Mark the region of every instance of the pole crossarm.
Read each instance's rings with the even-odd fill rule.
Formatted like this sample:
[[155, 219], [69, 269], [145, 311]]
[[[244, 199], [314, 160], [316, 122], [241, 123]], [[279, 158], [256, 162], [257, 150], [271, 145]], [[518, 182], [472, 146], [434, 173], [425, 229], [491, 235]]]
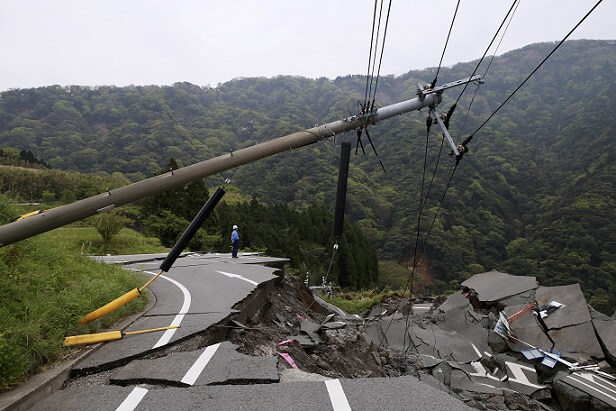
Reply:
[[435, 107], [440, 103], [443, 90], [475, 80], [476, 76], [470, 79], [462, 80], [431, 89], [418, 91], [418, 97], [374, 110], [368, 113], [363, 113], [294, 133], [232, 152], [138, 182], [65, 205], [50, 209], [29, 217], [0, 226], [0, 247], [7, 245], [97, 214], [106, 212], [114, 208], [212, 175], [280, 153], [303, 147], [342, 133], [363, 128], [392, 117], [427, 107]]

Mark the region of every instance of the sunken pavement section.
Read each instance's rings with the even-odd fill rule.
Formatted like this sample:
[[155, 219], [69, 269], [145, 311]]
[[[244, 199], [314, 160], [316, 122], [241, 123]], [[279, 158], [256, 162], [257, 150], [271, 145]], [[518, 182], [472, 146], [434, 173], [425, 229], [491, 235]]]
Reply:
[[[410, 301], [400, 296], [392, 296], [361, 315], [350, 315], [322, 301], [298, 279], [281, 271], [285, 260], [246, 253], [233, 261], [226, 255], [184, 253], [167, 275], [151, 285], [153, 306], [125, 331], [179, 324], [181, 328], [158, 334], [143, 334], [104, 344], [75, 366], [63, 388], [32, 407], [37, 410], [68, 408], [106, 410], [156, 409], [166, 407], [174, 409], [321, 410], [491, 409], [604, 410], [616, 408], [616, 383], [613, 370], [616, 365], [616, 321], [589, 308], [578, 285], [540, 287], [534, 277], [521, 277], [493, 271], [473, 276], [462, 284], [462, 290], [443, 300]], [[153, 276], [163, 255], [104, 257], [105, 262], [121, 264], [127, 269]]]

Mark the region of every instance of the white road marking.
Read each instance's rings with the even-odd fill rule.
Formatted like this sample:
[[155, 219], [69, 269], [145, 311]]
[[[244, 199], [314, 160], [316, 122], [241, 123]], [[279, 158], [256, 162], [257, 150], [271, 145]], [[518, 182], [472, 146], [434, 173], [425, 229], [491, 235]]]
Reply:
[[259, 283], [244, 277], [240, 275], [226, 272], [222, 271], [215, 271], [217, 272], [228, 277], [232, 278], [236, 278], [250, 283], [254, 285], [258, 285]]
[[[167, 277], [162, 274], [160, 277], [175, 284], [182, 292], [184, 297], [184, 301], [179, 313], [175, 317], [169, 326], [180, 325], [183, 319], [188, 312], [191, 304], [191, 295], [187, 288], [175, 280]], [[165, 331], [165, 332], [158, 341], [153, 347], [153, 349], [160, 347], [168, 343], [174, 334], [177, 330], [177, 328], [173, 328]], [[153, 275], [157, 275], [157, 273], [146, 271], [143, 272]]]
[[115, 411], [130, 411], [134, 410], [148, 392], [149, 390], [142, 387], [136, 386]]
[[[131, 411], [135, 409], [148, 392], [148, 389], [137, 386], [133, 390], [116, 410], [117, 411]], [[182, 292], [184, 297], [184, 301], [179, 313], [174, 318], [170, 325], [180, 325], [191, 304], [191, 295], [187, 288], [177, 281], [162, 275], [158, 278], [162, 278], [175, 284]], [[177, 329], [168, 329], [154, 345], [153, 349], [164, 345], [168, 343]], [[146, 273], [154, 276], [158, 274], [150, 271], [142, 271]]]
[[509, 378], [509, 382], [516, 382], [532, 388], [540, 389], [548, 387], [544, 385], [538, 385], [531, 382], [523, 371], [525, 370], [532, 374], [536, 373], [535, 369], [524, 365], [511, 362], [505, 361], [505, 364], [509, 369], [513, 375], [513, 378]]
[[482, 356], [482, 355], [480, 351], [475, 345], [474, 343], [471, 343], [472, 347], [476, 353], [477, 355], [481, 360]]
[[[578, 382], [578, 383], [587, 387], [590, 389], [598, 392], [615, 401], [616, 401], [616, 397], [608, 394], [600, 390], [595, 386], [590, 385], [581, 380], [583, 378], [589, 381], [596, 382], [593, 380], [591, 380], [587, 378], [577, 374], [573, 374], [569, 376], [568, 375], [568, 379]], [[576, 378], [573, 377], [578, 377]]]
[[182, 382], [192, 386], [196, 381], [219, 347], [220, 343], [208, 346], [199, 357], [187, 372], [180, 382]]
[[326, 380], [325, 383], [333, 409], [335, 411], [351, 411], [351, 408], [348, 402], [347, 398], [341, 385], [339, 379], [334, 379], [332, 380]]

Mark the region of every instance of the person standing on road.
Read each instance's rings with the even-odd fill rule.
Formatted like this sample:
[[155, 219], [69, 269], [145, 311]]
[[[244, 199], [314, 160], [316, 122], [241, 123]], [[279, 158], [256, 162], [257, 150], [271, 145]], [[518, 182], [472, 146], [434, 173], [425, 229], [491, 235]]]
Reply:
[[239, 244], [239, 240], [238, 227], [237, 225], [233, 225], [233, 230], [231, 234], [231, 240], [233, 249], [232, 254], [232, 258], [238, 258], [237, 253], [238, 255]]

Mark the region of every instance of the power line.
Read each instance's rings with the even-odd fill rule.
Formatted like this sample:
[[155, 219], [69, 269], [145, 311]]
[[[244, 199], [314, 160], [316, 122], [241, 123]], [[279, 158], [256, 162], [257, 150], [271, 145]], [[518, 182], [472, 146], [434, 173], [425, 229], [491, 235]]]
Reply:
[[449, 30], [443, 50], [439, 63], [435, 77], [432, 82], [431, 84], [431, 88], [434, 88], [436, 85], [438, 77], [444, 56], [448, 43], [452, 30], [456, 17], [460, 3], [460, 0], [458, 0]]
[[[379, 15], [378, 19], [377, 26], [376, 36], [374, 40], [374, 48], [375, 46], [374, 52], [371, 63], [372, 67], [370, 73], [370, 83], [369, 87], [368, 98], [365, 102], [365, 111], [367, 111], [367, 107], [371, 98], [372, 92], [372, 85], [374, 81], [374, 71], [376, 63], [376, 57], [378, 50], [378, 42], [380, 33], [381, 23], [383, 4], [383, 0], [381, 0], [379, 11]], [[374, 16], [376, 17], [376, 7], [374, 12], [375, 12]]]
[[[482, 77], [482, 81], [485, 81], [488, 72], [494, 60], [500, 46], [509, 27], [520, 4], [522, 0], [519, 0], [516, 5], [507, 24], [495, 49], [488, 65]], [[478, 82], [476, 87], [472, 98], [467, 109], [465, 117], [461, 127], [457, 130], [457, 136], [460, 136], [463, 132], [465, 128], [470, 112], [473, 103], [477, 95], [482, 82]]]
[[373, 17], [372, 24], [372, 30], [370, 44], [370, 49], [368, 63], [365, 92], [363, 110], [368, 102], [368, 89], [370, 81], [371, 76], [370, 75], [370, 68], [372, 60], [372, 53], [374, 42], [374, 31], [375, 27], [376, 15], [377, 4], [378, 0], [375, 0], [374, 5]]
[[[391, 9], [392, 0], [389, 0], [389, 2], [386, 19], [382, 44], [381, 47], [381, 52], [377, 74], [375, 85], [371, 106], [371, 111], [374, 107], [376, 94], [380, 73], [381, 65], [382, 61], [386, 38], [389, 18]], [[380, 22], [380, 17], [379, 20]]]
[[[514, 0], [510, 8], [493, 37], [485, 51], [483, 55], [477, 64], [470, 77], [474, 76], [478, 69], [497, 36], [512, 11], [518, 0]], [[454, 105], [458, 105], [457, 104], [467, 88], [470, 83], [471, 82], [467, 82], [455, 102]]]
[[586, 14], [567, 34], [552, 50], [541, 62], [524, 80], [507, 98], [504, 102], [500, 104], [497, 109], [465, 140], [467, 144], [477, 132], [500, 110], [515, 94], [539, 69], [556, 51], [567, 39], [585, 20], [598, 6], [604, 0], [599, 0]]

